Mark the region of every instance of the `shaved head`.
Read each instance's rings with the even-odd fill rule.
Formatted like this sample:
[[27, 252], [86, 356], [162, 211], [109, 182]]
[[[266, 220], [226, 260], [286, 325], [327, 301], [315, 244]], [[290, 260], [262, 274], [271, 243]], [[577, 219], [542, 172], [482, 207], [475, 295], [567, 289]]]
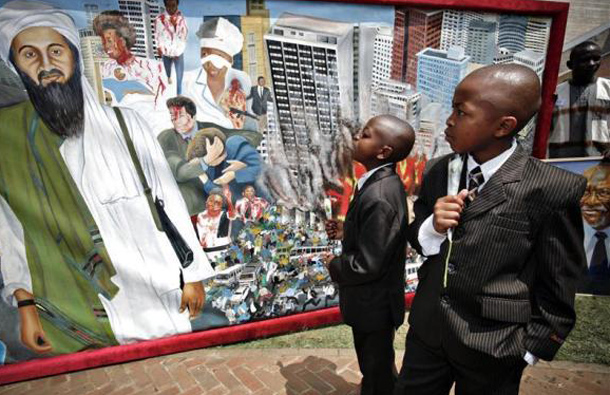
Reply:
[[388, 158], [388, 162], [398, 162], [406, 158], [409, 154], [415, 142], [415, 133], [412, 127], [409, 123], [394, 116], [385, 114], [377, 116], [369, 120], [369, 123], [374, 123], [375, 127], [380, 133], [383, 139], [384, 144], [393, 148], [392, 152]]
[[514, 64], [503, 64], [483, 67], [469, 74], [464, 80], [476, 81], [478, 100], [484, 103], [496, 112], [492, 115], [499, 117], [508, 116], [514, 117], [517, 122], [512, 134], [514, 134], [521, 130], [538, 111], [541, 104], [541, 89], [539, 77], [533, 70], [525, 66]]

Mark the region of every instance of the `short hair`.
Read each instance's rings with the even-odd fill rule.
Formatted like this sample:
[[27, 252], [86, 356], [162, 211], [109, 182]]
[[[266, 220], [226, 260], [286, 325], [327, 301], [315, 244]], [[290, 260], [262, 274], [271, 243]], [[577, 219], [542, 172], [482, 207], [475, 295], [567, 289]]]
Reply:
[[208, 193], [208, 198], [214, 195], [220, 196], [222, 200], [223, 210], [227, 205], [227, 201], [222, 189], [219, 187], [213, 187]]
[[223, 142], [223, 146], [226, 142], [226, 136], [223, 132], [216, 128], [211, 127], [202, 129], [195, 133], [191, 142], [188, 147], [187, 152], [187, 159], [191, 160], [195, 158], [203, 158], [207, 154], [206, 143], [207, 140], [214, 140], [214, 137], [218, 137]]
[[129, 22], [127, 18], [118, 10], [107, 10], [99, 14], [93, 21], [93, 30], [98, 36], [102, 36], [104, 32], [109, 29], [114, 29], [120, 37], [121, 37], [125, 40], [127, 49], [131, 49], [136, 41], [136, 32], [133, 26]]
[[[168, 7], [167, 6], [167, 1], [169, 0], [164, 0], [164, 6]], [[179, 5], [180, 1], [178, 0], [176, 0], [176, 4]]]
[[177, 96], [167, 100], [166, 104], [168, 109], [172, 107], [184, 108], [187, 113], [193, 117], [195, 117], [196, 113], [196, 106], [193, 101], [189, 98], [184, 96]]
[[264, 81], [265, 77], [261, 75], [262, 76], [258, 76], [257, 81], [257, 82], [261, 80], [262, 78]]
[[577, 45], [571, 50], [569, 59], [573, 61], [575, 54], [591, 46], [601, 49], [601, 48], [596, 42], [589, 40], [587, 40]]

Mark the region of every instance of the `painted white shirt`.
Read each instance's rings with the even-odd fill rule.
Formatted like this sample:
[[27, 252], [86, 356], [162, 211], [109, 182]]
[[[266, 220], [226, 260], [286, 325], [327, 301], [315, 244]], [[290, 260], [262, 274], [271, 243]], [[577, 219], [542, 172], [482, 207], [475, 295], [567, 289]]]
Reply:
[[155, 22], [155, 36], [158, 48], [161, 50], [163, 56], [172, 57], [177, 57], [183, 54], [186, 48], [188, 29], [186, 20], [181, 11], [177, 11], [175, 15], [176, 21], [175, 27], [171, 22], [171, 15], [166, 11], [156, 17]]
[[[200, 122], [210, 122], [226, 128], [233, 129], [233, 124], [223, 108], [215, 101], [211, 91], [208, 87], [207, 82], [207, 74], [203, 68], [189, 71], [184, 74], [184, 94], [194, 101], [197, 107], [196, 119]], [[251, 88], [251, 84], [250, 77], [242, 71], [231, 68], [227, 72], [225, 78], [225, 93], [229, 88], [232, 80], [236, 78], [240, 81], [241, 89], [245, 92], [249, 92]], [[246, 117], [246, 123], [252, 123], [257, 124], [252, 120]], [[248, 127], [248, 129], [256, 130], [256, 125], [254, 128]]]
[[[587, 222], [583, 220], [584, 234], [584, 245], [587, 261], [588, 268], [590, 265], [594, 249], [598, 239], [595, 236], [596, 230], [590, 226]], [[610, 253], [610, 237], [608, 237], [605, 239], [606, 253]], [[610, 231], [610, 227], [603, 230], [602, 232], [606, 233], [606, 235], [610, 236]]]

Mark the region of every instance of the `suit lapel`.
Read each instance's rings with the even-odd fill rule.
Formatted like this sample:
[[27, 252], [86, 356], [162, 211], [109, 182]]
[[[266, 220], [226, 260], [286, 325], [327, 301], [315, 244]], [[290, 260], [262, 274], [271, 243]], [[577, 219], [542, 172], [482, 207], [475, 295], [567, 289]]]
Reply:
[[362, 196], [363, 192], [376, 182], [381, 179], [391, 175], [395, 173], [395, 165], [388, 165], [390, 166], [385, 166], [376, 171], [364, 184], [362, 188], [357, 191], [349, 205], [348, 210], [346, 214], [346, 219], [350, 213], [355, 206], [357, 206], [360, 196]]
[[466, 222], [486, 212], [507, 200], [505, 185], [511, 183], [520, 181], [524, 167], [528, 157], [521, 147], [518, 145], [515, 151], [498, 170], [484, 186], [478, 195], [464, 211], [461, 222]]

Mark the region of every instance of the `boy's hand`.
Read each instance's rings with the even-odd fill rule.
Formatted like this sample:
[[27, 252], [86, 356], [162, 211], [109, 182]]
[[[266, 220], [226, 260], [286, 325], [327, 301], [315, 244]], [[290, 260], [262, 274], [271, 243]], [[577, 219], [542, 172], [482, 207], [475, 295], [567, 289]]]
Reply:
[[464, 203], [465, 199], [468, 194], [468, 189], [463, 189], [456, 195], [449, 195], [438, 199], [434, 207], [433, 227], [439, 234], [445, 234], [448, 229], [456, 227], [458, 225], [461, 214], [464, 207]]
[[188, 306], [189, 310], [189, 314], [191, 319], [196, 317], [200, 313], [203, 306], [205, 302], [205, 291], [202, 282], [191, 282], [184, 285], [180, 308], [179, 312], [182, 313]]
[[325, 253], [323, 258], [323, 262], [325, 267], [328, 271], [330, 264], [330, 263], [335, 257], [336, 256], [332, 253]]
[[325, 229], [327, 234], [330, 239], [337, 240], [341, 240], [343, 237], [343, 223], [344, 222], [332, 219], [331, 220], [327, 220], [325, 223]]

